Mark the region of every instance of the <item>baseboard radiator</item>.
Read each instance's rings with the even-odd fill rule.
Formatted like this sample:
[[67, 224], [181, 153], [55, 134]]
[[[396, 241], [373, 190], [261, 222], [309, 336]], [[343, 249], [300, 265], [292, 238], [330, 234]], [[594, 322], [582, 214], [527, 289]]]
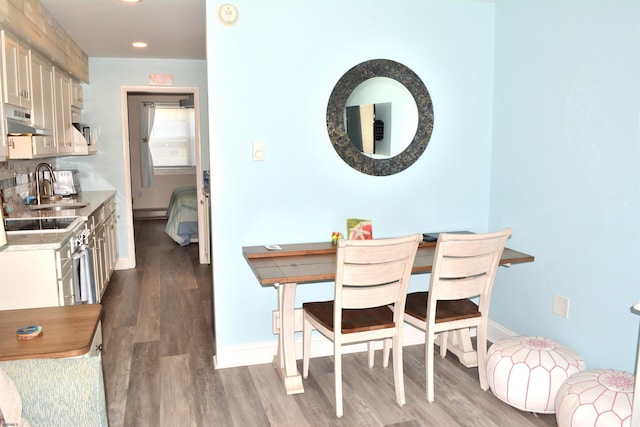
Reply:
[[139, 220], [160, 219], [165, 219], [167, 214], [167, 208], [145, 208], [143, 209], [133, 209], [133, 216], [134, 220]]

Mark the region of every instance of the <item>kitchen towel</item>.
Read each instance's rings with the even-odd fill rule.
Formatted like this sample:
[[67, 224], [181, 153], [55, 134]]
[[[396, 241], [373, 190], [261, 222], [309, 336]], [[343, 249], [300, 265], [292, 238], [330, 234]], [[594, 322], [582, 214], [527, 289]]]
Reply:
[[95, 285], [93, 273], [93, 263], [90, 249], [86, 245], [82, 244], [77, 249], [73, 256], [75, 281], [76, 303], [87, 303], [91, 304], [96, 303], [96, 298]]

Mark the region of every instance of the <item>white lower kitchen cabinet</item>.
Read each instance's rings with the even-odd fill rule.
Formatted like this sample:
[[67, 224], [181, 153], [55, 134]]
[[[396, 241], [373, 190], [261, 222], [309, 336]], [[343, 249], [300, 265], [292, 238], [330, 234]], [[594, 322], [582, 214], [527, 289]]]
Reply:
[[105, 212], [107, 209], [111, 212], [105, 221], [105, 237], [107, 245], [107, 251], [106, 256], [109, 274], [107, 279], [110, 279], [111, 275], [115, 269], [118, 257], [117, 221], [115, 199], [113, 199], [105, 205]]
[[[67, 240], [62, 246], [56, 249], [48, 249], [6, 252], [0, 253], [0, 269], [3, 279], [3, 283], [0, 287], [0, 310], [31, 308], [67, 305], [74, 304], [74, 284], [70, 240]], [[10, 286], [9, 279], [17, 285]]]
[[[94, 275], [96, 302], [100, 302], [116, 265], [118, 253], [115, 223], [117, 219], [115, 199], [115, 191], [84, 192], [79, 200], [87, 203], [87, 207], [77, 210], [76, 215], [81, 218], [80, 223], [74, 229], [61, 233], [36, 233], [8, 234], [8, 246], [0, 251], [0, 310], [73, 305], [76, 299], [76, 290], [74, 268], [72, 254], [81, 235], [86, 234], [86, 244], [91, 251]], [[64, 211], [60, 216], [69, 216], [69, 211]]]
[[117, 240], [115, 224], [116, 220], [116, 211], [115, 198], [112, 197], [107, 200], [86, 219], [85, 226], [87, 233], [87, 243], [91, 251], [93, 262], [94, 278], [98, 302], [100, 302], [106, 290], [107, 285], [114, 270], [117, 259]]

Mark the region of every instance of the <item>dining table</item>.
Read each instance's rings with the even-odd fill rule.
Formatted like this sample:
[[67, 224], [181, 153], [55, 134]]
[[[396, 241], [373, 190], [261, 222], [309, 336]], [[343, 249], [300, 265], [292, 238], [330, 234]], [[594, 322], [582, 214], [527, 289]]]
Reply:
[[[302, 309], [294, 306], [297, 285], [334, 281], [336, 272], [336, 253], [337, 245], [329, 241], [325, 242], [246, 246], [242, 248], [244, 258], [262, 287], [275, 287], [277, 291], [277, 307], [272, 316], [272, 330], [278, 337], [277, 351], [272, 362], [281, 376], [287, 394], [296, 394], [304, 392], [301, 375], [297, 368], [295, 342], [295, 333], [302, 330]], [[470, 367], [477, 366], [477, 354], [472, 345], [470, 332], [467, 328], [456, 334], [450, 333], [446, 348], [456, 355], [464, 366]], [[436, 240], [420, 242], [412, 270], [412, 274], [425, 274], [431, 272], [435, 252]], [[506, 267], [515, 264], [534, 262], [534, 256], [505, 247], [499, 264]], [[439, 233], [433, 233], [434, 238]]]

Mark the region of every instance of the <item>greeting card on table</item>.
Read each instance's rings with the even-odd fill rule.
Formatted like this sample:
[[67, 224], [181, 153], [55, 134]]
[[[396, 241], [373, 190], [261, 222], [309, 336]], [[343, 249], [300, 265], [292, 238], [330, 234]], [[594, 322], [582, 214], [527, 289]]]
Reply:
[[350, 218], [347, 221], [347, 231], [348, 239], [353, 240], [369, 240], [373, 239], [372, 232], [372, 222], [369, 220]]

